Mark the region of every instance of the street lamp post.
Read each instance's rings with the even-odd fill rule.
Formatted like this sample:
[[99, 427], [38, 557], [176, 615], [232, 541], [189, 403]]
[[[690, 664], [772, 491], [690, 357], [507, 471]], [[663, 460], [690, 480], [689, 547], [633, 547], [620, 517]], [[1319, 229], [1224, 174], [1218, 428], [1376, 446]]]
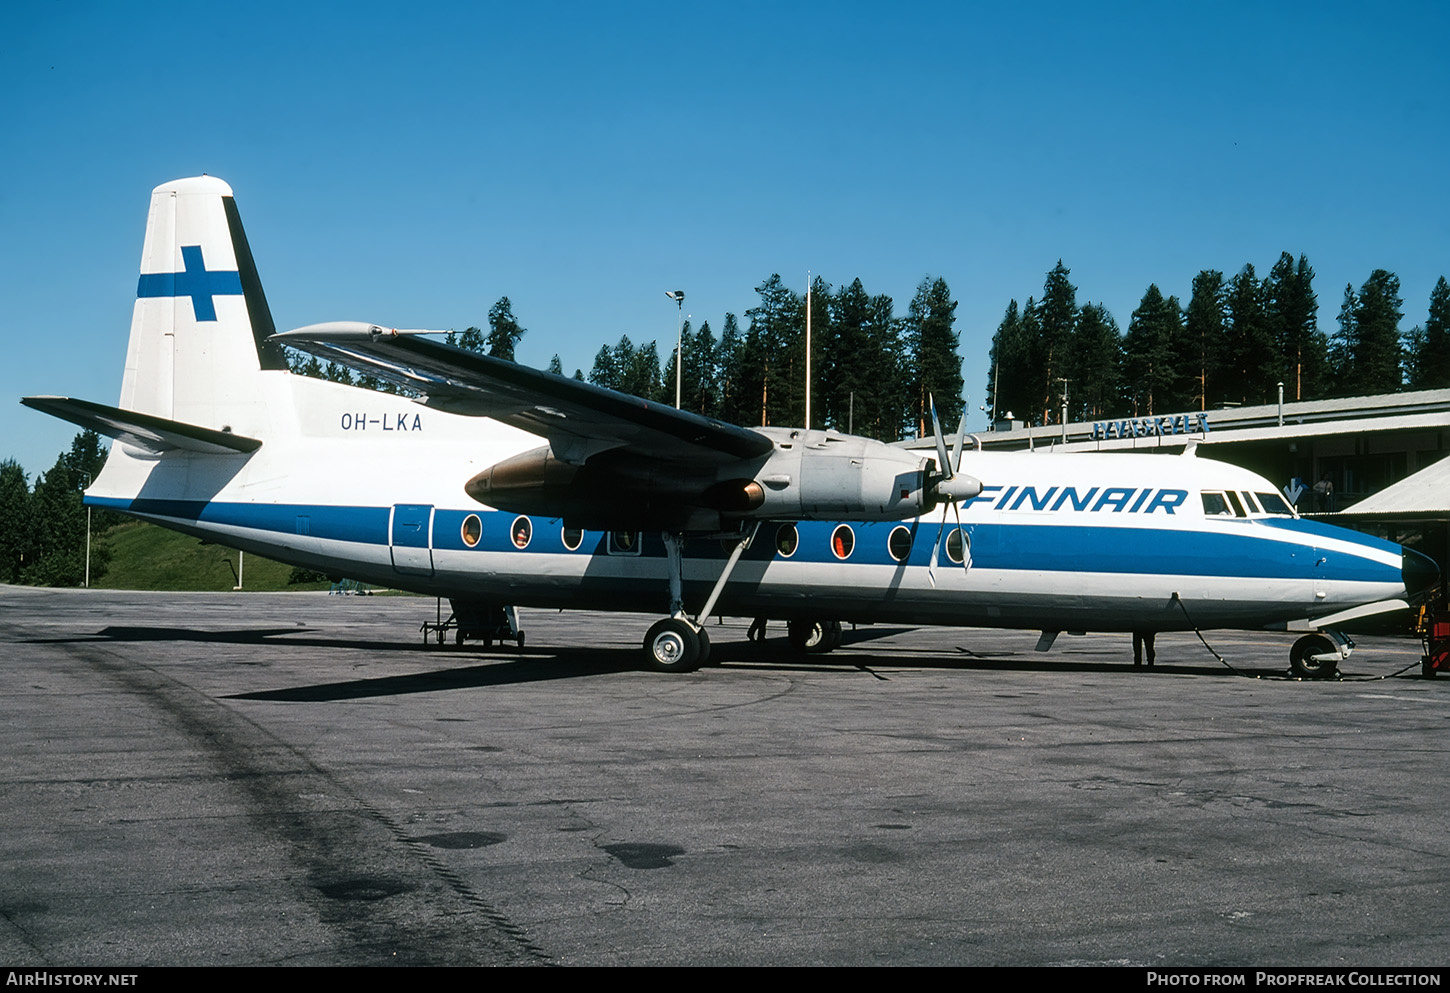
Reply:
[[[87, 505], [86, 547], [85, 558], [84, 588], [89, 589], [90, 565], [91, 552], [92, 510], [91, 506]], [[85, 472], [86, 482], [83, 491], [84, 500], [84, 489], [89, 489], [92, 479], [91, 473]]]
[[683, 362], [682, 349], [682, 307], [685, 294], [683, 290], [675, 290], [673, 291], [665, 291], [665, 295], [677, 302], [677, 338], [676, 361], [676, 408], [681, 410], [682, 402], [681, 392], [682, 384], [682, 366]]

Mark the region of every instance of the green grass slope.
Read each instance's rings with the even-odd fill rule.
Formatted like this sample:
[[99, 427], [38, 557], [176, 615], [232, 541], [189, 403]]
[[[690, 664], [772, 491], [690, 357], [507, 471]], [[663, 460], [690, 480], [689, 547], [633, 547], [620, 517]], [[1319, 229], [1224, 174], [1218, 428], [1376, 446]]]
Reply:
[[[190, 591], [229, 591], [237, 585], [238, 552], [145, 522], [130, 521], [113, 528], [103, 539], [112, 554], [105, 574], [92, 583], [93, 588]], [[252, 591], [327, 590], [330, 584], [326, 582], [288, 584], [292, 567], [257, 555], [246, 555], [242, 572], [243, 590]]]

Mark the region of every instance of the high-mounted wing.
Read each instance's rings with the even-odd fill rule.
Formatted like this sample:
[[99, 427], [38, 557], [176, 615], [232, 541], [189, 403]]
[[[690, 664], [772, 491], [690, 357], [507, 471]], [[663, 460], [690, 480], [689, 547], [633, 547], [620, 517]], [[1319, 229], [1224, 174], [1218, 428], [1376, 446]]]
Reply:
[[774, 443], [761, 433], [643, 399], [425, 338], [425, 332], [389, 329], [358, 322], [330, 322], [283, 332], [270, 339], [327, 360], [370, 373], [388, 382], [421, 394], [423, 404], [455, 413], [486, 416], [548, 439], [556, 458], [578, 466], [600, 452], [623, 449], [658, 460], [716, 464], [767, 455]]
[[938, 502], [968, 497], [966, 476], [948, 494], [942, 484], [953, 477], [928, 470], [930, 463], [915, 454], [869, 439], [828, 432], [778, 428], [748, 429], [423, 338], [426, 332], [392, 330], [364, 323], [338, 322], [304, 327], [268, 339], [374, 375], [419, 394], [419, 402], [448, 412], [489, 417], [547, 439], [550, 444], [491, 465], [465, 483], [465, 492], [482, 504], [513, 512], [562, 517], [569, 526], [603, 530], [642, 529], [700, 533], [734, 531], [750, 520], [856, 519], [893, 520], [914, 516]]

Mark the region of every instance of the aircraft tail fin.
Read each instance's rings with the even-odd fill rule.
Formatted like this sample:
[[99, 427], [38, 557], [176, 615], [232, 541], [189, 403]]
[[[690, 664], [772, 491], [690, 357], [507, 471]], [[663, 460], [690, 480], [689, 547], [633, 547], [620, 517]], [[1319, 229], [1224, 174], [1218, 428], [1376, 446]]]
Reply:
[[230, 187], [218, 179], [204, 176], [165, 183], [153, 190], [143, 250], [120, 405], [123, 409], [170, 421], [241, 434], [258, 433], [267, 424], [257, 373], [287, 368], [282, 348], [266, 340], [275, 329]]

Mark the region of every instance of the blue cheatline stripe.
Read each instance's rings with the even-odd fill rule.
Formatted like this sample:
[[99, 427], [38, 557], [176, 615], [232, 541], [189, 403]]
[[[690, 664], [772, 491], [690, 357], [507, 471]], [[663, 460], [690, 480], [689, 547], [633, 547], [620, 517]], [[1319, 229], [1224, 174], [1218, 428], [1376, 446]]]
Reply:
[[[1198, 531], [1077, 525], [969, 524], [962, 529], [968, 533], [973, 568], [1051, 572], [1184, 575], [1308, 580], [1313, 577], [1343, 581], [1400, 582], [1399, 568], [1356, 555], [1315, 549], [1315, 537], [1354, 542], [1372, 550], [1400, 550], [1399, 546], [1322, 524], [1288, 520], [1270, 525], [1303, 535], [1303, 544], [1255, 536], [1263, 521], [1224, 522]], [[391, 508], [287, 504], [259, 504], [172, 500], [87, 498], [88, 504], [133, 513], [289, 535], [387, 546]], [[433, 516], [432, 546], [435, 550], [595, 555], [607, 554], [607, 534], [589, 531], [576, 551], [563, 544], [561, 521], [556, 518], [530, 517], [527, 547], [518, 549], [512, 539], [517, 513], [437, 508]], [[797, 522], [798, 545], [790, 561], [849, 566], [859, 564], [901, 567], [888, 551], [889, 534], [904, 525], [914, 536], [905, 566], [927, 567], [938, 533], [944, 545], [957, 524], [924, 519], [907, 522], [850, 523], [855, 537], [853, 552], [842, 562], [831, 552], [831, 538], [838, 522]], [[776, 536], [783, 524], [764, 523], [747, 559], [761, 562], [776, 558]], [[728, 553], [720, 542], [700, 540], [687, 546], [688, 558], [723, 559]], [[462, 539], [463, 522], [474, 513], [480, 517], [481, 539], [471, 550]], [[657, 533], [644, 533], [641, 553], [644, 558], [664, 557], [664, 547]], [[938, 555], [937, 570], [960, 569], [942, 550]], [[1318, 559], [1327, 559], [1316, 573]]]
[[1256, 524], [1294, 532], [1303, 536], [1310, 541], [1318, 537], [1352, 541], [1370, 548], [1401, 554], [1402, 546], [1386, 540], [1341, 528], [1319, 521], [1282, 517], [1255, 519]]
[[257, 504], [139, 498], [134, 500], [87, 498], [88, 504], [145, 516], [158, 516], [221, 526], [245, 528], [285, 535], [298, 535], [298, 518], [307, 518], [305, 533], [312, 538], [384, 545], [388, 543], [389, 507], [360, 507], [289, 504]]
[[206, 270], [201, 246], [183, 246], [181, 250], [183, 258], [184, 272], [142, 274], [138, 279], [137, 298], [170, 297], [190, 296], [196, 321], [217, 321], [213, 296], [221, 295], [243, 295], [239, 271]]

